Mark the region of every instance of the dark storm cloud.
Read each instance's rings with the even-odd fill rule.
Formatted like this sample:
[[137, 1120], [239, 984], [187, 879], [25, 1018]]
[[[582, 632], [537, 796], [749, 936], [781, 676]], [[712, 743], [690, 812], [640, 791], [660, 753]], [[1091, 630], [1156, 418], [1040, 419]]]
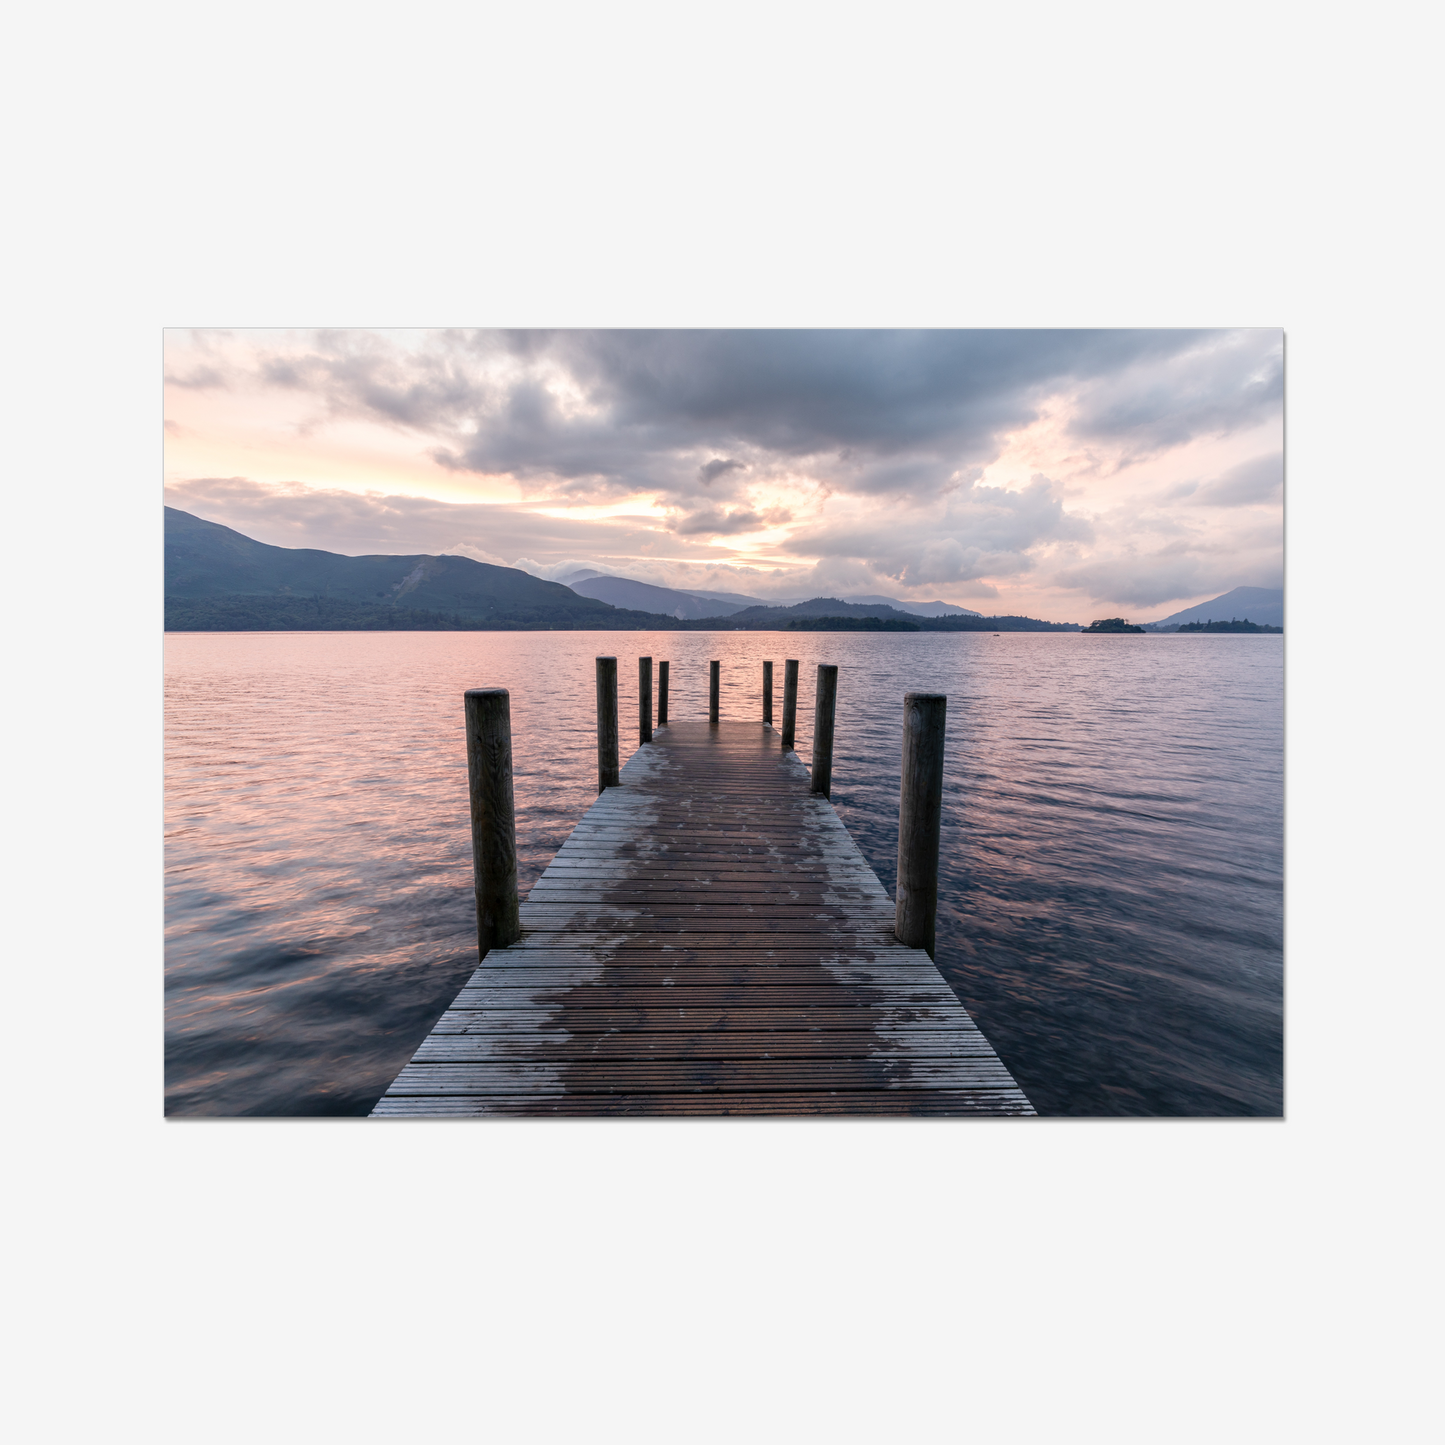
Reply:
[[358, 414], [437, 435], [432, 455], [448, 468], [547, 481], [561, 495], [575, 497], [652, 490], [680, 503], [701, 487], [776, 474], [804, 463], [832, 488], [869, 493], [935, 494], [994, 457], [1001, 434], [1031, 422], [1042, 399], [1063, 389], [1080, 390], [1086, 401], [1079, 429], [1089, 437], [1133, 430], [1148, 447], [1167, 437], [1248, 424], [1279, 400], [1278, 332], [1081, 331], [654, 331], [442, 332], [410, 350], [376, 334], [323, 332], [304, 350], [288, 349], [265, 358], [261, 376], [274, 385], [311, 391], [337, 413]]

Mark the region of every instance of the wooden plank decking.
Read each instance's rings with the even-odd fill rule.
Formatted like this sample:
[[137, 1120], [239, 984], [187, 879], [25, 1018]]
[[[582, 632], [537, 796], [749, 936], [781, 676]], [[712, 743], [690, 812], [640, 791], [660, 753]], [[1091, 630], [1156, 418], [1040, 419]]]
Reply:
[[757, 723], [685, 721], [661, 729], [622, 768], [621, 785], [601, 793], [522, 904], [523, 939], [508, 949], [492, 950], [373, 1111], [373, 1116], [608, 1115], [1033, 1114], [1033, 1109], [924, 951], [901, 946], [893, 935], [894, 906], [827, 800], [810, 795], [808, 771], [793, 753], [780, 752], [778, 732]]

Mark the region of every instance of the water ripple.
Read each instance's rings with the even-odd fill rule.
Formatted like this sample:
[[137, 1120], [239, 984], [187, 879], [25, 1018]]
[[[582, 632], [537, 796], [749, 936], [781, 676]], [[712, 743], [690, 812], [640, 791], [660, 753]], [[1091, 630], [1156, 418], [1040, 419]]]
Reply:
[[512, 689], [520, 883], [527, 890], [595, 796], [593, 656], [618, 655], [625, 755], [632, 745], [638, 653], [671, 659], [673, 716], [705, 716], [708, 659], [721, 659], [723, 715], [757, 717], [761, 659], [796, 655], [802, 664], [798, 751], [810, 756], [812, 666], [826, 660], [841, 667], [833, 801], [891, 894], [894, 885], [902, 692], [916, 689], [950, 694], [937, 963], [1043, 1114], [1278, 1114], [1282, 1098], [1282, 638], [1225, 636], [1085, 638], [1075, 634], [784, 635], [721, 633], [273, 634], [167, 636], [167, 1112], [178, 1114], [360, 1114], [368, 1111], [475, 965], [461, 692], [493, 684]]

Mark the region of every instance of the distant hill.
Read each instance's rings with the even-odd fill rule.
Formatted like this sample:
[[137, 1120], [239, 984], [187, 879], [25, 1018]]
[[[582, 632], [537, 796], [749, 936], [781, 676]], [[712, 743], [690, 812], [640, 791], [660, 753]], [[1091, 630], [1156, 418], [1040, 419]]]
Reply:
[[[905, 625], [889, 630], [922, 631], [1077, 631], [1078, 624], [1050, 623], [1036, 619], [1014, 616], [986, 618], [971, 614], [934, 617], [905, 613], [886, 605], [849, 603], [837, 598], [815, 598], [789, 606], [757, 606], [740, 610], [723, 619], [685, 621], [679, 624], [688, 630], [727, 629], [772, 630], [835, 630], [834, 620], [868, 618]], [[830, 619], [829, 623], [814, 629], [808, 625], [810, 619]]]
[[[599, 572], [594, 569], [580, 569], [558, 579], [581, 595], [605, 601], [613, 605], [654, 612], [680, 619], [727, 616], [750, 607], [784, 607], [806, 604], [814, 600], [797, 596], [771, 599], [706, 589], [666, 588], [629, 578]], [[855, 606], [881, 606], [910, 615], [935, 617], [952, 615], [978, 617], [978, 612], [942, 601], [912, 602], [879, 595], [850, 594], [836, 600]], [[700, 601], [709, 605], [700, 609], [693, 604]]]
[[768, 600], [750, 595], [724, 592], [693, 589], [678, 589], [693, 597], [721, 602], [734, 603], [739, 607], [755, 605], [769, 605]]
[[[937, 617], [954, 615], [976, 617], [981, 615], [970, 609], [938, 600], [927, 602], [914, 602], [875, 594], [846, 594], [836, 600], [855, 606], [885, 606], [908, 615]], [[813, 600], [800, 596], [787, 596], [771, 599], [749, 598], [755, 605], [780, 606], [792, 606]]]
[[[944, 616], [948, 615], [979, 616], [977, 612], [939, 600], [928, 602], [905, 601], [881, 595], [848, 594], [839, 599], [851, 605], [883, 606], [914, 616]], [[749, 595], [696, 589], [681, 588], [677, 589], [656, 589], [660, 592], [676, 592], [689, 597], [730, 605], [735, 610], [756, 606], [772, 607], [798, 605], [813, 600], [805, 597], [791, 597], [767, 599]], [[673, 613], [682, 616], [695, 615], [728, 616], [726, 608], [720, 607], [706, 614]], [[583, 593], [611, 601], [615, 600], [609, 592], [596, 591]], [[615, 604], [641, 607], [641, 601]], [[568, 584], [577, 590], [575, 581], [568, 578]], [[596, 580], [602, 580], [601, 574], [590, 574]], [[607, 580], [620, 581], [625, 579], [614, 578]], [[651, 586], [636, 582], [636, 586]]]
[[879, 604], [868, 605], [848, 603], [838, 598], [814, 598], [788, 606], [756, 606], [736, 611], [729, 619], [733, 626], [760, 622], [786, 626], [793, 618], [816, 617], [845, 617], [913, 620], [907, 615], [889, 605]]
[[[165, 510], [165, 627], [170, 631], [657, 629], [736, 627], [785, 630], [821, 618], [879, 619], [888, 631], [1011, 631], [1072, 630], [1077, 626], [1017, 617], [983, 618], [947, 603], [949, 615], [933, 616], [880, 603], [862, 604], [818, 597], [780, 608], [724, 593], [750, 603], [745, 606], [624, 579], [573, 572], [574, 586], [541, 579], [523, 571], [452, 556], [378, 554], [354, 557], [319, 550], [278, 547], [256, 541], [230, 528], [167, 506]], [[641, 591], [614, 592], [621, 600], [644, 599], [648, 606], [617, 605], [591, 592], [607, 583]]]
[[1238, 587], [1213, 600], [1188, 608], [1152, 623], [1144, 624], [1147, 630], [1171, 630], [1185, 623], [1196, 622], [1244, 620], [1279, 627], [1284, 626], [1284, 590], [1280, 589]]
[[281, 630], [297, 628], [402, 629], [491, 626], [503, 627], [626, 628], [656, 625], [656, 618], [624, 612], [517, 569], [484, 564], [465, 557], [387, 554], [352, 557], [314, 549], [290, 549], [262, 543], [226, 527], [167, 506], [165, 510], [165, 597], [167, 630]]
[[918, 602], [901, 600], [884, 596], [848, 594], [842, 600], [854, 605], [885, 605], [900, 611], [920, 616], [936, 616], [959, 615], [976, 617], [981, 616], [978, 612], [939, 600], [928, 602]]
[[680, 619], [727, 616], [746, 605], [712, 600], [688, 592], [660, 587], [632, 579], [600, 575], [574, 580], [567, 585], [579, 596], [599, 600], [615, 606], [669, 616]]

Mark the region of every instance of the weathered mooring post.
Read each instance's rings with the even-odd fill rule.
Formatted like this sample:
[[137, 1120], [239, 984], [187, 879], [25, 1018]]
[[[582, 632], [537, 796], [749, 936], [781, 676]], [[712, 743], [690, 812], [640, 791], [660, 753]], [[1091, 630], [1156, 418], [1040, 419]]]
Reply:
[[597, 736], [598, 742], [598, 789], [600, 793], [607, 788], [619, 785], [618, 686], [617, 675], [617, 659], [613, 657], [597, 657], [596, 662]]
[[658, 699], [656, 725], [661, 728], [668, 725], [669, 660], [659, 661], [658, 668]]
[[653, 730], [652, 717], [652, 658], [648, 656], [639, 658], [639, 745], [651, 742]]
[[717, 725], [719, 721], [720, 662], [715, 660], [710, 662], [709, 701], [709, 725]]
[[464, 704], [479, 957], [485, 957], [491, 948], [506, 948], [521, 937], [518, 900], [509, 693], [504, 687], [466, 690]]
[[764, 726], [771, 726], [773, 719], [773, 664], [771, 660], [763, 662], [763, 688], [762, 699], [763, 703], [762, 720]]
[[947, 695], [907, 693], [904, 700], [903, 741], [898, 844], [895, 934], [905, 946], [924, 948], [932, 959], [935, 953], [935, 926], [938, 891], [946, 707]]
[[797, 660], [785, 660], [782, 724], [781, 746], [782, 750], [793, 750], [795, 743], [796, 714], [799, 664]]
[[811, 793], [830, 797], [838, 666], [819, 664], [817, 670], [811, 778]]

